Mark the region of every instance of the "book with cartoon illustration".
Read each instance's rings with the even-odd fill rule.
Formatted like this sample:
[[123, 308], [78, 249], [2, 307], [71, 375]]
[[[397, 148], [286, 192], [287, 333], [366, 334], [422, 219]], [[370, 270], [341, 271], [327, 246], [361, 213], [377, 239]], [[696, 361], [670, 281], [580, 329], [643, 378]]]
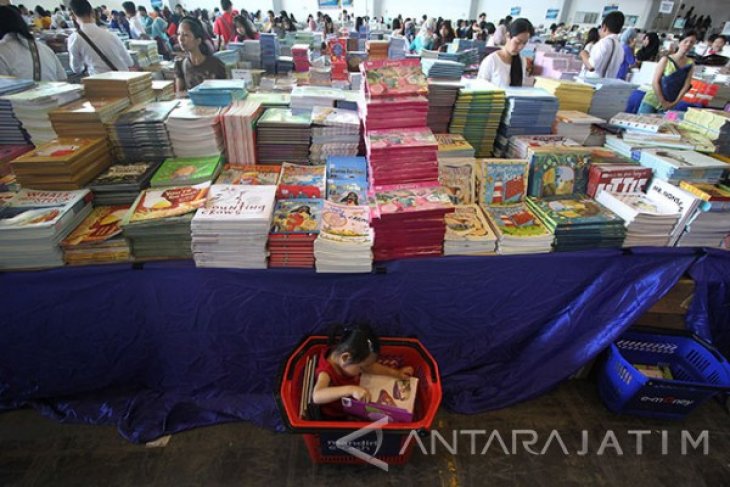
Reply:
[[92, 198], [92, 193], [88, 189], [71, 191], [51, 191], [35, 190], [23, 188], [0, 207], [0, 239], [33, 234], [54, 235], [66, 227], [68, 222], [90, 205]]
[[75, 248], [83, 246], [91, 246], [101, 244], [121, 234], [122, 230], [121, 223], [125, 215], [129, 209], [129, 206], [99, 206], [93, 209], [89, 216], [65, 239], [61, 242], [61, 246], [65, 248]]
[[193, 211], [205, 205], [210, 185], [210, 181], [198, 185], [163, 188], [150, 188], [141, 193], [126, 216], [123, 224], [154, 220], [183, 215]]
[[346, 397], [342, 399], [343, 408], [346, 413], [372, 421], [376, 421], [387, 416], [393, 422], [412, 422], [418, 387], [418, 378], [412, 377], [403, 380], [388, 376], [368, 374], [361, 374], [359, 386], [368, 390], [370, 394], [370, 402], [364, 402], [351, 398]]
[[478, 199], [480, 205], [507, 205], [519, 203], [524, 200], [528, 179], [528, 164], [526, 160], [518, 159], [483, 159], [477, 161]]
[[444, 159], [439, 161], [439, 183], [446, 189], [453, 204], [458, 205], [464, 205], [474, 203], [474, 195], [475, 175], [474, 164], [470, 161]]
[[310, 198], [324, 198], [326, 191], [326, 166], [312, 166], [292, 164], [284, 162], [282, 165], [281, 177], [277, 193], [277, 197], [281, 199]]
[[552, 235], [523, 202], [518, 204], [506, 206], [493, 206], [485, 208], [485, 214], [491, 223], [499, 238], [503, 236], [521, 238], [544, 238]]
[[220, 170], [222, 156], [218, 155], [216, 156], [194, 158], [172, 158], [165, 161], [155, 173], [150, 182], [151, 187], [166, 187], [190, 184], [191, 185], [212, 181], [217, 175]]
[[367, 61], [361, 64], [360, 68], [366, 79], [366, 86], [368, 94], [373, 97], [427, 94], [428, 89], [427, 80], [423, 73], [418, 59], [407, 59], [405, 60], [383, 60]]
[[329, 201], [325, 201], [323, 205], [321, 224], [321, 232], [346, 237], [366, 237], [370, 235], [370, 209], [366, 206], [350, 206]]
[[586, 193], [588, 165], [590, 161], [590, 152], [577, 150], [541, 151], [533, 151], [530, 161], [530, 172], [527, 195], [542, 198], [567, 196]]
[[319, 233], [321, 219], [324, 201], [320, 199], [300, 199], [296, 200], [281, 200], [277, 202], [272, 219], [271, 234], [276, 235], [290, 235], [313, 234]]
[[253, 185], [277, 185], [279, 181], [281, 170], [281, 165], [276, 164], [268, 165], [248, 165], [226, 164], [215, 183], [216, 184]]

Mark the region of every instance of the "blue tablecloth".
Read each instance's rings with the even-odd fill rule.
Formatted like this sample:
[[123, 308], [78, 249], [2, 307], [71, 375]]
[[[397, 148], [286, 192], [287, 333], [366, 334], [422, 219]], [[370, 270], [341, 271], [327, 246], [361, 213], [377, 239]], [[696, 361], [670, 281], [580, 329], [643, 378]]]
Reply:
[[1, 274], [0, 284], [0, 411], [29, 405], [61, 421], [115, 424], [124, 437], [137, 443], [198, 426], [242, 419], [277, 430], [283, 427], [273, 396], [278, 387], [277, 373], [286, 356], [304, 336], [323, 333], [335, 322], [368, 321], [383, 336], [417, 336], [438, 360], [443, 377], [444, 405], [454, 412], [473, 413], [508, 406], [546, 392], [594, 357], [688, 272], [697, 282], [697, 292], [689, 314], [689, 325], [701, 335], [714, 341], [727, 354], [730, 348], [730, 253], [716, 250], [676, 249], [635, 249], [631, 251], [606, 250], [524, 256], [464, 257], [395, 261], [382, 267], [381, 272], [365, 275], [322, 275], [310, 270], [273, 270], [259, 271], [196, 269], [191, 262], [149, 263], [141, 269], [118, 265]]

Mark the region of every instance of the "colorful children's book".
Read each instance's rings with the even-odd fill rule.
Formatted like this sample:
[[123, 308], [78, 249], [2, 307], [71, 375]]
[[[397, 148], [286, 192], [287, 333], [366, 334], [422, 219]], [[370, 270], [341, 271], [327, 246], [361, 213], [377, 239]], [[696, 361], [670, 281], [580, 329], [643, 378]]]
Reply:
[[199, 184], [206, 181], [211, 182], [220, 170], [221, 156], [216, 156], [193, 158], [179, 158], [167, 159], [156, 172], [151, 180], [151, 187], [162, 187]]
[[91, 213], [60, 245], [65, 248], [71, 248], [102, 243], [122, 233], [121, 223], [125, 215], [129, 209], [129, 206], [100, 206], [93, 209]]
[[265, 222], [267, 227], [274, 208], [276, 187], [271, 185], [258, 185], [254, 186], [236, 185], [217, 185], [210, 186], [209, 197], [205, 205], [199, 209], [193, 219], [193, 223], [234, 222], [248, 224]]
[[573, 197], [561, 199], [540, 199], [528, 197], [527, 202], [530, 208], [541, 217], [548, 228], [553, 228], [561, 226], [576, 226], [614, 223], [620, 225], [624, 225], [620, 217], [591, 198], [585, 197]]
[[564, 149], [562, 150], [537, 150], [533, 152], [530, 161], [530, 174], [527, 195], [542, 198], [586, 194], [588, 165], [590, 158], [590, 152]]
[[277, 185], [279, 181], [281, 170], [281, 165], [248, 165], [226, 164], [215, 183], [217, 184], [254, 185]]
[[370, 402], [365, 403], [352, 398], [342, 398], [344, 412], [372, 421], [375, 421], [384, 417], [389, 417], [392, 422], [412, 422], [413, 414], [418, 387], [418, 379], [414, 377], [406, 379], [398, 379], [386, 376], [367, 374], [361, 374], [359, 386], [367, 389], [370, 393]]
[[35, 190], [23, 188], [0, 207], [0, 239], [13, 231], [33, 232], [40, 231], [47, 233], [54, 234], [63, 229], [71, 219], [82, 212], [83, 208], [91, 201], [93, 196], [89, 190], [63, 191], [49, 191]]
[[295, 234], [317, 234], [319, 231], [324, 201], [320, 199], [300, 199], [296, 200], [279, 200], [274, 211], [271, 230], [271, 234], [282, 234], [286, 235]]
[[314, 198], [324, 198], [326, 191], [326, 166], [309, 166], [286, 163], [283, 162], [280, 182], [278, 188], [277, 197], [281, 199]]
[[456, 206], [455, 211], [446, 215], [444, 219], [446, 224], [445, 241], [472, 241], [495, 240], [496, 236], [487, 221], [482, 210], [479, 206], [473, 204], [471, 205]]
[[515, 205], [503, 206], [493, 206], [485, 208], [487, 215], [493, 223], [498, 236], [505, 236], [523, 238], [551, 236], [551, 234], [539, 221], [536, 217], [527, 207], [523, 202]]
[[483, 159], [477, 161], [478, 196], [479, 204], [488, 206], [493, 205], [511, 205], [523, 201], [526, 193], [528, 178], [528, 164], [526, 160], [518, 159]]
[[193, 211], [201, 207], [206, 203], [210, 182], [206, 182], [197, 185], [162, 188], [150, 188], [141, 193], [130, 210], [129, 219], [130, 223], [153, 220], [182, 215]]
[[336, 203], [329, 201], [325, 201], [323, 205], [321, 224], [321, 232], [324, 233], [348, 237], [362, 237], [370, 235], [370, 209], [366, 206], [350, 206]]
[[428, 88], [427, 81], [423, 73], [418, 59], [409, 59], [405, 60], [386, 60], [366, 61], [359, 66], [365, 76], [369, 95], [373, 97], [427, 94]]
[[652, 169], [632, 164], [592, 164], [589, 171], [587, 189], [587, 195], [595, 198], [600, 190], [605, 190], [614, 193], [631, 193], [644, 191], [652, 175]]
[[465, 161], [444, 159], [439, 161], [439, 181], [444, 188], [448, 191], [451, 202], [455, 205], [465, 205], [474, 203], [475, 171], [474, 164], [469, 161]]
[[367, 205], [367, 190], [368, 186], [366, 181], [362, 180], [334, 179], [327, 182], [327, 200], [333, 202], [352, 206], [363, 205]]
[[361, 157], [329, 156], [326, 163], [328, 180], [338, 179], [343, 180], [349, 179], [363, 181], [367, 181], [367, 158]]
[[453, 204], [450, 199], [446, 190], [439, 186], [429, 186], [425, 187], [417, 187], [382, 191], [376, 192], [376, 199], [381, 217], [395, 214], [417, 212], [431, 211], [442, 212], [449, 212], [453, 211]]

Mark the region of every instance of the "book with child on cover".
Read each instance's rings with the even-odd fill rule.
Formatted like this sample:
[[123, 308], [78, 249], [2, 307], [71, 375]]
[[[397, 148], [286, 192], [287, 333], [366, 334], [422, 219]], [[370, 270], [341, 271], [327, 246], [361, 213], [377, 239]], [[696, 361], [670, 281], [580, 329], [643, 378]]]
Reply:
[[386, 416], [393, 422], [412, 422], [413, 414], [418, 387], [418, 379], [414, 377], [406, 379], [399, 379], [387, 376], [367, 374], [361, 374], [359, 386], [368, 390], [370, 394], [370, 401], [366, 403], [355, 399], [346, 397], [342, 399], [343, 408], [346, 413], [372, 421], [376, 421]]

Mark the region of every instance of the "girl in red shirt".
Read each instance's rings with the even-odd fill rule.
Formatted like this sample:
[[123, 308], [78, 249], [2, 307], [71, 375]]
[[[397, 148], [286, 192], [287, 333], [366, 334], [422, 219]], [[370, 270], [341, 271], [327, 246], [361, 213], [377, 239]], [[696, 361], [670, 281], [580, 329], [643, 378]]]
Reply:
[[316, 371], [316, 381], [313, 394], [313, 402], [321, 406], [320, 410], [323, 416], [329, 419], [345, 419], [346, 415], [342, 407], [341, 398], [350, 397], [366, 402], [370, 400], [369, 391], [359, 386], [360, 374], [365, 373], [390, 376], [404, 380], [414, 374], [411, 366], [398, 369], [390, 368], [376, 362], [380, 349], [379, 339], [368, 325], [359, 325], [354, 327], [337, 327], [330, 335], [328, 348], [321, 353]]

